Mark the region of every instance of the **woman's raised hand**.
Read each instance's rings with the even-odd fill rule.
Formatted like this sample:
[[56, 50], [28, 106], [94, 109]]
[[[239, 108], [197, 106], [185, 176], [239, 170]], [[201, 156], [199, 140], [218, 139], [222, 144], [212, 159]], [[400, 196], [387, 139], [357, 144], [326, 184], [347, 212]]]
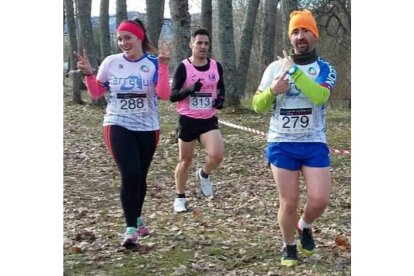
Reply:
[[78, 53], [74, 51], [73, 53], [76, 58], [77, 56], [78, 61], [77, 63], [77, 67], [83, 74], [88, 75], [92, 75], [93, 73], [93, 69], [90, 63], [88, 58], [86, 49], [83, 49], [83, 56], [82, 56]]

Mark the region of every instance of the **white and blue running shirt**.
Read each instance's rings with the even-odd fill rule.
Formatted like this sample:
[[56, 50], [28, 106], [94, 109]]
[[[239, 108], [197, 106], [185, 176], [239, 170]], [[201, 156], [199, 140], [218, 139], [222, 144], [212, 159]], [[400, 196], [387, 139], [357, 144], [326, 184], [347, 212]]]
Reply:
[[[276, 95], [276, 104], [274, 105], [268, 133], [268, 142], [319, 142], [326, 143], [326, 123], [325, 119], [326, 113], [326, 109], [325, 104], [318, 106], [312, 103], [309, 99], [294, 83], [289, 74], [286, 74], [287, 78], [289, 79], [290, 87], [288, 92]], [[336, 81], [336, 71], [332, 65], [319, 56], [316, 61], [306, 65], [297, 65], [306, 75], [316, 82], [326, 87], [331, 91], [335, 85]], [[258, 89], [262, 91], [269, 87], [275, 77], [282, 74], [281, 69], [281, 62], [278, 60], [271, 63], [266, 69], [264, 73]]]
[[157, 58], [146, 53], [138, 61], [130, 61], [125, 58], [123, 53], [120, 53], [106, 57], [100, 66], [97, 76], [97, 80], [109, 90], [109, 97], [105, 115], [103, 125], [118, 125], [134, 131], [151, 131], [160, 129], [158, 109], [158, 99], [155, 91], [155, 87], [158, 80], [158, 62]]

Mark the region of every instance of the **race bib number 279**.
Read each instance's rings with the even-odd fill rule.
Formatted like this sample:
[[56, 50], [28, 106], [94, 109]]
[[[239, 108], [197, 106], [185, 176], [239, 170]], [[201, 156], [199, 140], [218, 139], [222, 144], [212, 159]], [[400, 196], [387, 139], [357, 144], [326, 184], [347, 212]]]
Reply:
[[278, 131], [285, 133], [304, 133], [308, 132], [312, 129], [313, 125], [313, 119], [312, 108], [307, 108], [285, 109], [281, 108], [278, 120]]

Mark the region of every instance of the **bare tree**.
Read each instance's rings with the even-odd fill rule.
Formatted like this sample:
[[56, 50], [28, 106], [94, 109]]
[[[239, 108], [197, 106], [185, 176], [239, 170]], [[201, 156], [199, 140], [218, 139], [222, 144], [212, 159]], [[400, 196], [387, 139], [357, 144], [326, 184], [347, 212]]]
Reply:
[[127, 5], [126, 0], [116, 0], [116, 25], [118, 26], [123, 20], [127, 20], [128, 19], [127, 12]]
[[[116, 0], [116, 26], [118, 26], [123, 20], [127, 20], [128, 19], [127, 12], [127, 5], [126, 0]], [[119, 53], [123, 51], [118, 47], [116, 47], [116, 53], [117, 51]]]
[[153, 45], [157, 48], [158, 48], [158, 42], [161, 31], [163, 25], [164, 11], [165, 0], [146, 0], [147, 22], [147, 24], [148, 36]]
[[288, 49], [291, 47], [290, 42], [288, 35], [288, 27], [290, 19], [290, 15], [293, 10], [297, 10], [298, 8], [298, 1], [296, 0], [281, 0], [281, 6], [282, 26], [282, 33], [283, 33], [282, 37], [283, 43], [282, 45], [283, 49]]
[[278, 5], [279, 0], [265, 0], [263, 6], [264, 12], [262, 24], [262, 30], [260, 58], [260, 76], [264, 72], [265, 68], [274, 60], [274, 46], [276, 31], [277, 3]]
[[307, 3], [313, 8], [313, 12], [319, 28], [326, 31], [326, 35], [335, 40], [340, 44], [341, 44], [345, 47], [350, 47], [350, 43], [351, 39], [350, 37], [351, 29], [351, 11], [350, 7], [351, 5], [350, 0], [321, 0], [315, 3], [314, 2], [307, 0], [311, 3]]
[[103, 60], [107, 55], [108, 57], [111, 53], [110, 35], [109, 24], [109, 0], [101, 0], [100, 5], [100, 14], [99, 18], [100, 28], [100, 43], [101, 55], [100, 59]]
[[91, 20], [91, 0], [76, 0], [76, 6], [78, 14], [78, 18], [80, 27], [80, 35], [82, 38], [82, 47], [80, 48], [84, 48], [87, 50], [89, 59], [91, 64], [93, 68], [97, 68], [97, 60], [96, 49], [93, 36], [93, 30]]
[[224, 73], [224, 80], [226, 88], [226, 101], [229, 106], [240, 107], [240, 100], [241, 94], [237, 91], [234, 77], [236, 72], [236, 60], [234, 38], [233, 17], [232, 4], [232, 0], [219, 0], [218, 3], [218, 23], [220, 27], [219, 36], [219, 44]]
[[201, 13], [201, 27], [205, 29], [209, 32], [210, 36], [210, 43], [209, 52], [211, 56], [213, 42], [212, 31], [212, 0], [202, 0]]
[[81, 83], [81, 74], [75, 71], [77, 66], [73, 59], [73, 52], [78, 50], [77, 43], [76, 26], [74, 14], [74, 4], [73, 0], [64, 0], [64, 8], [65, 10], [69, 36], [70, 42], [70, 53], [69, 57], [71, 62], [70, 62], [70, 68], [72, 72], [72, 101], [81, 105], [83, 102], [81, 98], [81, 91], [80, 87]]
[[325, 0], [313, 1], [309, 0], [302, 3], [304, 8], [311, 9], [314, 15], [318, 25], [320, 36], [317, 49], [320, 54], [335, 66], [338, 74], [338, 78], [336, 87], [330, 98], [332, 108], [334, 103], [338, 103], [341, 107], [345, 103], [347, 107], [351, 108], [351, 19], [351, 0]]
[[[88, 55], [92, 68], [97, 68], [97, 58], [96, 47], [94, 41], [93, 34], [93, 30], [91, 20], [91, 0], [76, 0], [76, 6], [79, 18], [80, 30], [80, 35], [82, 38], [83, 47], [79, 47], [87, 50]], [[102, 105], [106, 104], [106, 100], [103, 96], [97, 100], [92, 100], [92, 105]]]
[[238, 93], [244, 94], [246, 83], [251, 51], [254, 32], [254, 28], [256, 19], [257, 12], [260, 0], [247, 0], [247, 10], [244, 17], [243, 28], [241, 36], [239, 52], [237, 66], [237, 71], [236, 75], [238, 79], [237, 83], [238, 85], [237, 89]]
[[181, 61], [191, 55], [191, 51], [188, 45], [189, 45], [191, 34], [191, 17], [188, 10], [188, 0], [170, 0], [169, 3], [171, 15], [172, 23], [172, 36], [174, 37], [172, 50], [176, 60], [172, 60], [173, 65], [176, 66]]

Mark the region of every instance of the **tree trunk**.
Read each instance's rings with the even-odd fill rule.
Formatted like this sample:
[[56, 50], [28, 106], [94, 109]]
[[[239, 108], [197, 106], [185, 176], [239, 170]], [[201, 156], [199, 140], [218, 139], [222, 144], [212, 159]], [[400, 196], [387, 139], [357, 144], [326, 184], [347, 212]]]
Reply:
[[172, 23], [172, 36], [174, 39], [172, 48], [173, 52], [172, 61], [175, 68], [181, 60], [191, 56], [191, 49], [189, 48], [189, 44], [191, 36], [191, 17], [188, 11], [188, 0], [170, 0], [169, 3], [171, 15]]
[[283, 49], [287, 51], [288, 52], [291, 47], [290, 40], [288, 36], [288, 28], [290, 19], [290, 15], [293, 10], [297, 10], [298, 8], [298, 4], [297, 0], [281, 0], [281, 7], [282, 15], [281, 13], [282, 18], [283, 38], [282, 37], [283, 43]]
[[[123, 20], [127, 20], [128, 19], [127, 12], [127, 5], [126, 0], [116, 0], [116, 28]], [[116, 50], [117, 53], [121, 53], [122, 51], [117, 45]]]
[[100, 28], [100, 42], [101, 56], [100, 58], [102, 62], [104, 60], [103, 59], [111, 54], [110, 36], [109, 23], [109, 0], [101, 0], [100, 5], [100, 14], [99, 18]]
[[127, 12], [127, 5], [126, 0], [116, 0], [116, 26], [118, 26], [123, 20], [127, 20], [128, 19]]
[[[76, 27], [75, 19], [74, 14], [74, 5], [73, 0], [64, 0], [64, 6], [66, 13], [66, 17], [67, 23], [70, 42], [70, 48], [69, 61], [70, 70], [73, 72], [77, 69], [76, 62], [73, 61], [73, 53], [74, 51], [78, 52], [77, 42]], [[72, 78], [72, 101], [78, 104], [82, 104], [81, 91], [80, 87], [81, 83], [81, 77], [79, 72], [71, 74]]]
[[156, 48], [158, 48], [158, 44], [159, 38], [163, 24], [165, 0], [146, 0], [147, 23], [146, 25], [147, 27], [147, 32], [149, 39]]
[[224, 79], [226, 90], [226, 99], [228, 106], [233, 106], [237, 108], [240, 106], [240, 101], [241, 93], [237, 91], [234, 77], [236, 72], [236, 60], [234, 38], [233, 20], [232, 1], [230, 0], [219, 0], [218, 3], [218, 23], [220, 27], [219, 36], [219, 45], [221, 54], [221, 58], [224, 72]]
[[[80, 29], [80, 33], [82, 38], [83, 46], [82, 48], [86, 49], [91, 66], [95, 69], [97, 68], [97, 59], [96, 48], [94, 43], [93, 34], [93, 30], [91, 20], [91, 0], [76, 0], [78, 16], [79, 16]], [[103, 95], [102, 97], [96, 100], [92, 100], [92, 105], [106, 105], [106, 101]]]
[[210, 36], [210, 42], [209, 53], [211, 57], [213, 43], [212, 30], [212, 0], [202, 0], [201, 13], [201, 27], [205, 29], [209, 32]]
[[236, 76], [238, 76], [238, 88], [237, 86], [238, 93], [244, 95], [245, 88], [246, 86], [247, 74], [249, 66], [254, 30], [256, 19], [257, 12], [260, 0], [249, 0], [247, 4], [247, 8], [244, 19], [242, 32], [241, 36], [240, 47], [240, 51], [238, 57], [237, 67], [237, 71]]
[[262, 25], [262, 39], [261, 46], [262, 44], [260, 55], [260, 75], [262, 75], [265, 69], [274, 59], [274, 49], [275, 35], [277, 8], [278, 0], [265, 0], [263, 8], [264, 8], [264, 13]]

